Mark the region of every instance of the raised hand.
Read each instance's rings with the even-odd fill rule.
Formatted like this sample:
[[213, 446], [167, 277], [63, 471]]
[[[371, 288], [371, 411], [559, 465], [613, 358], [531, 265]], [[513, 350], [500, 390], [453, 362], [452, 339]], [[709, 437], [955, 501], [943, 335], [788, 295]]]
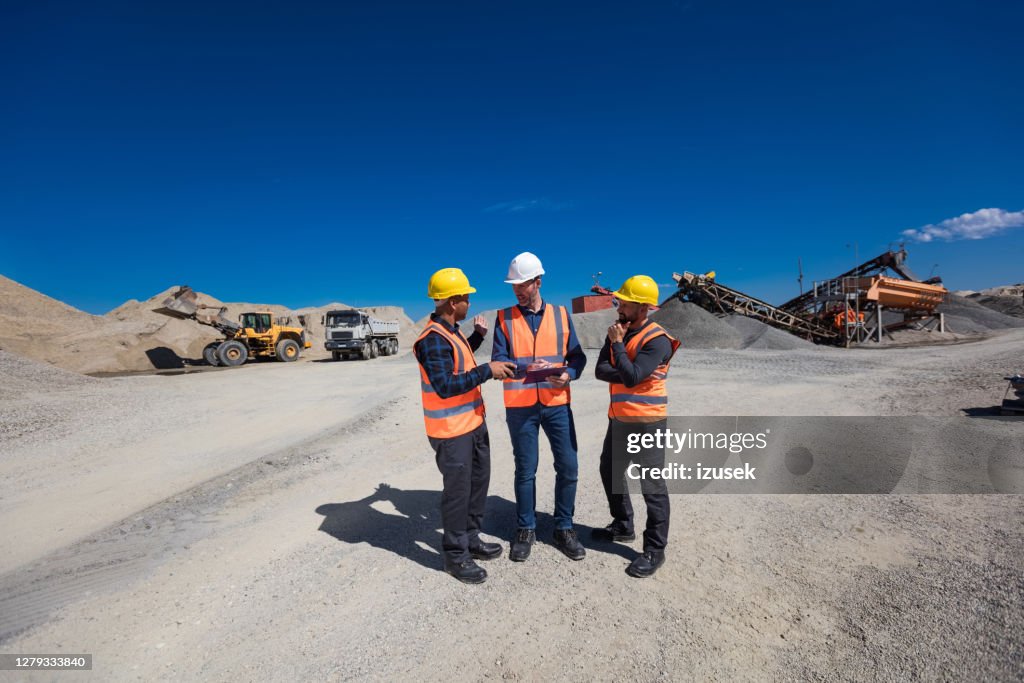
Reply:
[[482, 315], [476, 315], [473, 319], [474, 330], [482, 336], [486, 336], [488, 329], [485, 317]]

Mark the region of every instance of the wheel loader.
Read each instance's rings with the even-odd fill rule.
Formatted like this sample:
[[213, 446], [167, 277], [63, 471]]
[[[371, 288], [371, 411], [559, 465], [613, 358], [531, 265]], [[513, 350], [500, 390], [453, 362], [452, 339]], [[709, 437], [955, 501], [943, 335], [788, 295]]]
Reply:
[[306, 340], [305, 332], [302, 327], [292, 326], [289, 318], [274, 318], [273, 313], [268, 311], [242, 312], [237, 323], [225, 317], [226, 307], [216, 307], [198, 303], [196, 294], [189, 286], [181, 286], [174, 294], [163, 301], [161, 306], [153, 311], [175, 318], [196, 320], [200, 324], [213, 327], [224, 335], [224, 339], [208, 344], [203, 351], [204, 360], [211, 365], [232, 367], [244, 364], [248, 359], [256, 357], [275, 358], [280, 361], [290, 362], [298, 359], [303, 349], [311, 348], [311, 342]]

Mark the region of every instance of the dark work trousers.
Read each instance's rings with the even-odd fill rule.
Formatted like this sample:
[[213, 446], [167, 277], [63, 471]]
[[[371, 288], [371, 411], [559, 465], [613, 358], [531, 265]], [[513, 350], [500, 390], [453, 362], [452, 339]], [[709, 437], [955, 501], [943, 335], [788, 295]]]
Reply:
[[[659, 465], [639, 456], [633, 459], [622, 453], [613, 459], [613, 420], [609, 418], [609, 423], [600, 458], [600, 473], [612, 518], [632, 529], [634, 513], [626, 485], [626, 470], [631, 461], [642, 462], [644, 466]], [[644, 551], [652, 550], [661, 551], [665, 549], [668, 539], [670, 512], [669, 496], [666, 487], [654, 485], [658, 492], [642, 492], [647, 510], [647, 520], [643, 538]], [[651, 423], [632, 423], [627, 426], [630, 431], [651, 432], [657, 429], [665, 429], [668, 420], [661, 420]], [[615, 488], [623, 493], [614, 493]], [[623, 423], [619, 423], [619, 428], [624, 427]], [[664, 460], [662, 450], [660, 460]]]
[[489, 436], [485, 422], [473, 431], [457, 437], [446, 439], [428, 438], [436, 454], [436, 464], [443, 477], [443, 489], [441, 497], [441, 513], [443, 530], [442, 547], [445, 565], [450, 566], [470, 559], [469, 547], [478, 543], [488, 490], [490, 474]]

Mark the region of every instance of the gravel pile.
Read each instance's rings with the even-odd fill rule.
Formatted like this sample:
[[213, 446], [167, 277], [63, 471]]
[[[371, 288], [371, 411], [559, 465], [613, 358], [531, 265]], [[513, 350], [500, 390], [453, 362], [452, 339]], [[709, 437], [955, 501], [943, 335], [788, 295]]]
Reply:
[[725, 317], [725, 322], [743, 335], [740, 348], [766, 350], [793, 350], [814, 347], [813, 343], [797, 336], [770, 326], [756, 319], [736, 314]]
[[968, 298], [969, 301], [976, 303], [1000, 313], [1018, 318], [1024, 318], [1024, 296], [991, 295], [977, 294]]
[[[0, 350], [0, 452], [6, 451], [8, 443], [15, 439], [23, 439], [32, 433], [53, 429], [54, 425], [66, 420], [75, 413], [86, 419], [89, 414], [78, 407], [69, 406], [64, 400], [65, 392], [79, 388], [100, 385], [102, 381]], [[47, 407], [43, 410], [38, 407], [39, 401], [44, 401]]]
[[4, 400], [22, 397], [27, 394], [55, 392], [100, 382], [100, 380], [69, 371], [64, 370], [48, 364], [35, 361], [0, 350], [0, 399]]
[[607, 330], [618, 318], [617, 308], [610, 308], [592, 312], [573, 314], [572, 317], [574, 326], [581, 345], [585, 349], [601, 349], [607, 337]]
[[984, 306], [974, 300], [950, 294], [947, 299], [936, 309], [945, 315], [945, 325], [947, 330], [957, 333], [982, 333], [995, 330], [1024, 327], [1024, 319], [1016, 318]]
[[658, 323], [687, 348], [739, 349], [743, 347], [744, 334], [724, 320], [717, 317], [693, 303], [681, 301], [677, 298], [673, 298], [663, 305], [660, 310], [651, 315], [650, 319]]

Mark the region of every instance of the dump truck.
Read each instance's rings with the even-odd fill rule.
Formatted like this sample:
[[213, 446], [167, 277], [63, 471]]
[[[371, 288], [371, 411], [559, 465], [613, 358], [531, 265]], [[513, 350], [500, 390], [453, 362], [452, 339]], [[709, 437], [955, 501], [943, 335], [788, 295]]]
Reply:
[[208, 365], [232, 367], [243, 365], [249, 358], [273, 358], [280, 361], [289, 362], [297, 360], [303, 349], [311, 348], [312, 344], [306, 339], [305, 330], [300, 326], [293, 326], [289, 317], [275, 317], [271, 311], [262, 310], [241, 313], [238, 323], [226, 317], [227, 307], [210, 306], [198, 303], [197, 294], [187, 285], [181, 287], [153, 311], [173, 318], [193, 320], [200, 324], [210, 326], [222, 333], [225, 337], [204, 347], [203, 356]]
[[395, 355], [398, 351], [399, 322], [380, 320], [362, 311], [350, 309], [328, 311], [323, 317], [321, 321], [325, 329], [325, 349], [331, 352], [334, 361], [350, 358], [359, 358], [366, 360], [380, 356]]

